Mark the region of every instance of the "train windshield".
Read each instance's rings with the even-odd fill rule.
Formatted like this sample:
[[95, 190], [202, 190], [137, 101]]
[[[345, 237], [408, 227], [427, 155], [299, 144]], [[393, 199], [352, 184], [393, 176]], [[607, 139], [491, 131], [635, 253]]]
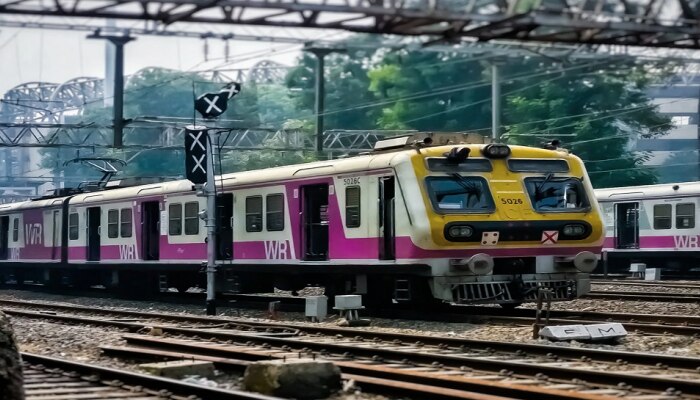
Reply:
[[426, 180], [430, 198], [436, 211], [451, 213], [464, 213], [493, 212], [494, 208], [494, 203], [486, 181], [483, 177], [467, 177], [454, 173], [446, 177], [428, 177]]
[[581, 211], [589, 209], [589, 204], [582, 184], [580, 180], [573, 178], [552, 178], [551, 173], [546, 176], [541, 178], [526, 178], [525, 184], [533, 206], [537, 211], [549, 212], [558, 211]]

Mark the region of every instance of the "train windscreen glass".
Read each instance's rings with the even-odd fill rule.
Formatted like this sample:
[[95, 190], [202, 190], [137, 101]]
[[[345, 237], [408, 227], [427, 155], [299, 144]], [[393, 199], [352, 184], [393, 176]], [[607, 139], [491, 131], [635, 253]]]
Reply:
[[493, 212], [495, 207], [492, 197], [485, 179], [480, 177], [465, 177], [456, 173], [447, 177], [430, 177], [426, 179], [429, 195], [434, 208], [436, 211], [444, 213], [476, 213]]
[[545, 212], [553, 212], [557, 211], [561, 212], [582, 211], [589, 209], [589, 203], [582, 184], [580, 180], [572, 178], [553, 178], [549, 175], [541, 178], [529, 178], [525, 180], [525, 183], [530, 199], [535, 210]]

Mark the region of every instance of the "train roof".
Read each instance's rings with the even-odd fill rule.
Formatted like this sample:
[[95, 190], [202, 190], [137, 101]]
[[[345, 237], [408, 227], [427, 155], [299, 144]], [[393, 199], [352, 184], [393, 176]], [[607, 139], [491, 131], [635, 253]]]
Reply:
[[[269, 182], [281, 182], [306, 177], [347, 174], [355, 172], [390, 168], [402, 162], [408, 161], [418, 147], [413, 146], [389, 151], [380, 151], [346, 158], [321, 161], [225, 174], [216, 177], [217, 187], [222, 184], [225, 189], [240, 186]], [[73, 195], [69, 204], [77, 205], [108, 201], [116, 202], [135, 197], [155, 196], [169, 194], [194, 192], [194, 185], [188, 180], [183, 179], [129, 187], [87, 192]], [[559, 151], [522, 146], [510, 145], [514, 155], [518, 154], [522, 157], [533, 158], [577, 158], [563, 150]], [[12, 207], [4, 209], [0, 208], [0, 214], [22, 209], [53, 207], [60, 207], [66, 196], [62, 197], [46, 198], [26, 202], [12, 203]], [[479, 148], [484, 147], [485, 143], [453, 143], [449, 144], [426, 147], [419, 149], [426, 157], [438, 157], [456, 146]]]
[[700, 194], [700, 182], [687, 182], [683, 183], [673, 183], [650, 185], [622, 187], [601, 189], [595, 189], [596, 198], [600, 201], [612, 201], [638, 199], [666, 197], [673, 197], [697, 195]]

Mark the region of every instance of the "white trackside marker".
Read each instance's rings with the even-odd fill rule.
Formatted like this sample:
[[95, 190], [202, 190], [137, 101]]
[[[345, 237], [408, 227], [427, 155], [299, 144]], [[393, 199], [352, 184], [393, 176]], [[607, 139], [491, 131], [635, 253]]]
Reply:
[[222, 112], [222, 111], [215, 103], [218, 101], [219, 97], [217, 94], [216, 96], [214, 96], [213, 100], [209, 100], [209, 98], [205, 97], [204, 96], [204, 101], [208, 103], [208, 107], [206, 111], [206, 113], [210, 113], [214, 108], [218, 113]]
[[205, 157], [206, 157], [206, 154], [202, 154], [199, 158], [193, 155], [192, 157], [195, 163], [195, 165], [192, 170], [192, 174], [193, 173], [198, 170], [196, 169], [201, 169], [202, 173], [206, 173], [206, 171], [203, 166], [202, 163], [203, 162]]
[[200, 146], [202, 150], [206, 151], [205, 147], [199, 139], [203, 137], [204, 131], [199, 131], [196, 136], [191, 133], [188, 134], [194, 139], [190, 147], [190, 151], [194, 149], [195, 145], [196, 145]]

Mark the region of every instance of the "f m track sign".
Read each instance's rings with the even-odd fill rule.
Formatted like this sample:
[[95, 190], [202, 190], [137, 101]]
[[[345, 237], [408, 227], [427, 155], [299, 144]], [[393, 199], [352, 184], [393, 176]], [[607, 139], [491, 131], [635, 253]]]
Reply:
[[[206, 311], [207, 315], [216, 315], [215, 297], [216, 259], [216, 195], [214, 162], [218, 155], [217, 141], [218, 132], [210, 133], [206, 126], [193, 125], [185, 127], [185, 163], [187, 179], [197, 185], [205, 184], [204, 187], [207, 199], [207, 210], [199, 215], [206, 220], [207, 234], [207, 263], [206, 267], [207, 279], [207, 290]], [[196, 98], [194, 102], [194, 108], [207, 120], [212, 120], [220, 116], [226, 111], [229, 100], [241, 91], [240, 84], [234, 82], [226, 85], [217, 93], [206, 93]]]

